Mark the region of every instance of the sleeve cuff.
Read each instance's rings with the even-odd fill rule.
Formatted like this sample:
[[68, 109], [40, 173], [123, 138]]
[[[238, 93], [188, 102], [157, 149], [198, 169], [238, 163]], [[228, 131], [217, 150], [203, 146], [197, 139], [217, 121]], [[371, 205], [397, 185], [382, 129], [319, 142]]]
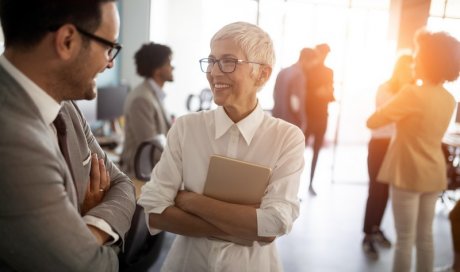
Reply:
[[116, 243], [119, 239], [119, 235], [113, 231], [112, 227], [104, 220], [90, 215], [86, 215], [82, 218], [86, 224], [91, 225], [103, 231], [109, 235], [112, 239], [105, 243], [105, 245], [112, 245]]

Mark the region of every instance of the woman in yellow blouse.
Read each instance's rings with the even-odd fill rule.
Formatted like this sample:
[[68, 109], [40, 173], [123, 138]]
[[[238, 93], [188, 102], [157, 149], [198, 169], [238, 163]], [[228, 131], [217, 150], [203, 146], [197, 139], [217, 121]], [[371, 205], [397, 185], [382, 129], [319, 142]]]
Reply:
[[432, 33], [420, 30], [416, 35], [415, 67], [415, 77], [420, 80], [420, 84], [407, 86], [397, 94], [395, 98], [372, 114], [367, 121], [367, 126], [372, 129], [394, 122], [396, 123], [396, 134], [391, 143], [376, 180], [389, 184], [397, 238], [393, 267], [393, 271], [403, 272], [411, 270], [412, 248], [416, 245], [416, 271], [432, 271], [434, 256], [432, 226], [436, 201], [440, 192], [445, 189], [447, 183], [445, 158], [441, 149], [441, 140], [448, 127], [456, 102], [454, 98], [442, 85], [447, 81], [453, 81], [459, 76], [460, 66], [460, 44], [456, 39], [443, 32]]

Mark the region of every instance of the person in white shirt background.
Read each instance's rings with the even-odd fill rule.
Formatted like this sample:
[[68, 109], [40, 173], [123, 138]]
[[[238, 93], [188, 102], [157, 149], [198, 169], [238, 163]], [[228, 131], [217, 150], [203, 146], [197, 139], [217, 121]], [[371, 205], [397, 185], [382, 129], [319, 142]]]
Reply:
[[[144, 186], [138, 203], [143, 206], [147, 215], [150, 232], [154, 234], [162, 230], [178, 234], [162, 267], [163, 271], [283, 271], [274, 240], [278, 237], [288, 233], [299, 214], [298, 188], [304, 165], [304, 136], [299, 128], [282, 120], [274, 118], [265, 113], [258, 102], [257, 93], [269, 79], [275, 59], [272, 40], [266, 32], [251, 23], [237, 22], [225, 26], [214, 35], [210, 42], [211, 51], [208, 57], [200, 60], [201, 69], [207, 76], [217, 108], [213, 110], [189, 114], [178, 118], [168, 133], [166, 146], [161, 158], [152, 172], [151, 180]], [[265, 194], [258, 205], [252, 206], [228, 203], [202, 195], [210, 157], [215, 154], [270, 167], [272, 172]], [[252, 246], [243, 245], [249, 242]], [[252, 182], [249, 176], [247, 182]]]
[[[386, 207], [389, 196], [389, 188], [388, 184], [377, 182], [377, 176], [391, 140], [396, 131], [395, 124], [389, 124], [389, 125], [371, 130], [372, 136], [368, 146], [368, 157], [367, 162], [368, 166], [369, 182], [368, 198], [366, 204], [363, 230], [365, 234], [365, 236], [362, 242], [363, 249], [367, 256], [373, 259], [378, 259], [378, 252], [375, 243], [386, 248], [391, 247], [391, 243], [380, 228], [381, 223]], [[408, 53], [402, 53], [397, 60], [391, 78], [379, 86], [376, 96], [376, 108], [379, 108], [392, 99], [406, 84], [410, 84], [414, 82], [412, 69], [413, 61], [412, 55]]]

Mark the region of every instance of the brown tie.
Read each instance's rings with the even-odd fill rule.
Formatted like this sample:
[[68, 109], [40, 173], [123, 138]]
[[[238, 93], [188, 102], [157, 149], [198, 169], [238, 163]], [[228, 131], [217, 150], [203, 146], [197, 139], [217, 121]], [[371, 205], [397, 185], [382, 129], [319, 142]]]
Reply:
[[69, 152], [67, 142], [67, 130], [65, 122], [61, 112], [59, 112], [56, 118], [53, 123], [56, 129], [59, 147], [66, 161], [68, 167], [73, 178], [73, 173], [71, 165], [70, 160]]

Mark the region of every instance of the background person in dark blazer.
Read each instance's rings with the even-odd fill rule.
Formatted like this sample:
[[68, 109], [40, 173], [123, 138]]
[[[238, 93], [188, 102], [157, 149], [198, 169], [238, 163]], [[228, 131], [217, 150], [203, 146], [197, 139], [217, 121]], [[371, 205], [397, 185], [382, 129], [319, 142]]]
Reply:
[[278, 73], [275, 84], [273, 96], [274, 100], [274, 106], [272, 112], [272, 117], [280, 118], [293, 124], [305, 131], [307, 125], [305, 111], [305, 105], [306, 85], [308, 78], [306, 77], [308, 70], [316, 64], [317, 54], [312, 48], [303, 48], [300, 53], [298, 61], [289, 67], [283, 69]]
[[0, 171], [2, 177], [0, 187], [0, 271], [118, 271], [117, 245], [121, 245], [125, 234], [129, 228], [135, 205], [134, 187], [128, 178], [109, 161], [95, 140], [87, 124], [73, 104], [64, 101], [74, 99], [93, 99], [95, 95], [95, 78], [98, 73], [113, 66], [113, 60], [120, 48], [115, 42], [118, 35], [119, 19], [116, 4], [112, 1], [39, 0], [35, 1], [1, 0], [0, 5], [0, 17], [5, 39], [5, 53], [0, 58], [0, 124], [2, 131], [0, 138]]
[[[125, 126], [125, 138], [123, 150], [121, 157], [122, 165], [122, 170], [131, 177], [135, 177], [134, 168], [134, 160], [137, 148], [144, 141], [152, 138], [160, 134], [166, 135], [171, 125], [171, 117], [164, 108], [163, 101], [166, 95], [163, 90], [164, 83], [168, 81], [172, 83], [173, 79], [171, 60], [172, 52], [169, 47], [151, 42], [143, 45], [135, 54], [135, 60], [137, 68], [137, 74], [145, 78], [142, 83], [129, 93], [124, 106]], [[155, 161], [160, 158], [154, 158]]]
[[325, 135], [327, 130], [328, 118], [328, 104], [335, 101], [333, 82], [333, 70], [325, 65], [325, 60], [331, 50], [328, 44], [320, 44], [314, 47], [317, 54], [317, 63], [307, 71], [306, 94], [305, 110], [307, 126], [305, 132], [306, 146], [308, 146], [311, 137], [313, 138], [312, 143], [313, 154], [310, 169], [310, 178], [309, 191], [312, 195], [316, 195], [313, 184], [316, 167], [321, 149], [323, 145]]

